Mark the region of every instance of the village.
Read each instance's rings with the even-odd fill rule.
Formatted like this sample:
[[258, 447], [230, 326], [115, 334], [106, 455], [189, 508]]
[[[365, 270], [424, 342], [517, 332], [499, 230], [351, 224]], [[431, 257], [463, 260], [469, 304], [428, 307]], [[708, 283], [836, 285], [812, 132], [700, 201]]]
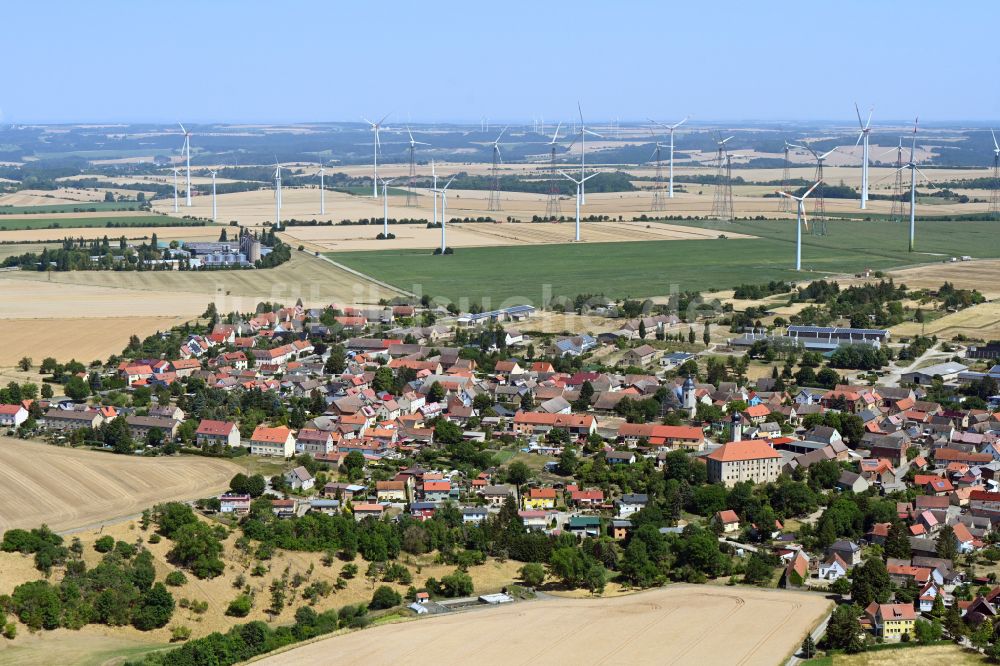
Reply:
[[[386, 304], [377, 308], [304, 308], [301, 302], [291, 307], [263, 304], [253, 315], [220, 314], [210, 305], [203, 326], [179, 328], [133, 342], [106, 365], [41, 363], [53, 382], [0, 390], [0, 424], [9, 434], [142, 456], [188, 452], [259, 459], [270, 472], [256, 484], [243, 474], [227, 493], [197, 502], [202, 514], [243, 521], [264, 501], [277, 520], [299, 520], [306, 515], [349, 516], [360, 525], [446, 520], [460, 527], [484, 526], [504, 515], [526, 533], [586, 551], [582, 566], [559, 564], [550, 552], [542, 577], [600, 595], [609, 583], [640, 589], [673, 580], [719, 580], [834, 594], [839, 601], [823, 635], [805, 637], [802, 649], [863, 650], [866, 642], [935, 641], [946, 635], [992, 651], [999, 554], [993, 524], [1000, 519], [1000, 417], [996, 412], [999, 346], [964, 345], [943, 361], [934, 356], [938, 343], [921, 346], [924, 362], [874, 374], [840, 375], [828, 366], [814, 373], [806, 361], [860, 348], [885, 353], [893, 342], [887, 330], [790, 325], [756, 328], [713, 343], [706, 323], [703, 344], [696, 344], [695, 326], [670, 313], [628, 315], [635, 307], [610, 302], [601, 310], [606, 334], [528, 334], [538, 313], [530, 305], [468, 314], [420, 303]], [[785, 359], [786, 371], [745, 375], [749, 359], [765, 344]], [[434, 590], [417, 589], [408, 601], [418, 615], [433, 607]], [[800, 371], [793, 373], [788, 354], [802, 354]], [[684, 549], [707, 537], [707, 553]], [[487, 595], [489, 604], [513, 598]]]

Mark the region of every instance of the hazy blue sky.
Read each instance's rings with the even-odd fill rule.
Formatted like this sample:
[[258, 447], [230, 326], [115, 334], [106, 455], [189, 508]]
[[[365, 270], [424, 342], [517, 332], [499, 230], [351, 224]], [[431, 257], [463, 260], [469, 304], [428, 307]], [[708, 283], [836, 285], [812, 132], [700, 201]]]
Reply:
[[393, 119], [527, 121], [533, 117], [570, 118], [579, 98], [589, 119], [671, 119], [688, 114], [703, 120], [849, 119], [853, 101], [876, 107], [876, 119], [989, 120], [1000, 117], [996, 31], [1000, 23], [996, 1], [682, 2], [549, 1], [329, 2], [232, 0], [170, 1], [37, 0], [4, 2], [0, 118], [13, 122], [130, 121], [298, 121], [351, 120], [393, 112]]

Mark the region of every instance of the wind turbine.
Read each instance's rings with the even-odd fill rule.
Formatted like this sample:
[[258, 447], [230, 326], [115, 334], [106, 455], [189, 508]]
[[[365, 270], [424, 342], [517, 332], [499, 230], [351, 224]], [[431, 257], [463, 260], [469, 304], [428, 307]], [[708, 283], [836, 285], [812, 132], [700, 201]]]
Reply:
[[437, 182], [436, 167], [433, 159], [432, 162], [432, 179], [433, 183], [432, 187], [433, 209], [434, 216], [432, 221], [436, 224], [438, 221], [438, 212], [437, 201], [438, 195]]
[[377, 163], [378, 153], [380, 149], [380, 145], [379, 132], [382, 127], [382, 123], [388, 118], [390, 114], [386, 114], [382, 119], [377, 122], [373, 122], [363, 117], [364, 121], [369, 123], [374, 134], [374, 150], [373, 173], [373, 198], [378, 198], [378, 188]]
[[690, 116], [686, 116], [684, 119], [672, 125], [668, 125], [651, 120], [653, 122], [660, 125], [669, 131], [669, 136], [670, 140], [669, 147], [669, 179], [668, 198], [674, 198], [674, 193], [673, 189], [674, 181], [674, 132], [677, 128], [688, 120]]
[[177, 213], [178, 211], [178, 177], [179, 169], [175, 167], [173, 168], [174, 180], [174, 212]]
[[867, 208], [868, 195], [869, 189], [869, 142], [870, 126], [873, 109], [870, 110], [867, 122], [863, 123], [861, 117], [859, 107], [855, 101], [856, 113], [859, 121], [860, 133], [855, 145], [863, 141], [862, 170], [861, 202], [859, 207], [863, 210]]
[[650, 127], [649, 132], [654, 141], [654, 150], [647, 162], [654, 162], [656, 167], [655, 171], [654, 192], [651, 206], [651, 210], [656, 211], [662, 211], [665, 207], [665, 202], [662, 197], [662, 170], [661, 151], [664, 146]]
[[325, 189], [324, 185], [325, 165], [320, 163], [320, 167], [316, 175], [318, 175], [320, 179], [320, 215], [325, 215]]
[[578, 100], [578, 109], [580, 120], [579, 132], [581, 140], [581, 156], [580, 175], [581, 185], [578, 190], [580, 198], [582, 199], [581, 203], [586, 205], [585, 194], [585, 187], [581, 183], [586, 180], [585, 173], [586, 134], [589, 134], [596, 137], [603, 138], [602, 135], [587, 129], [584, 123], [582, 112], [582, 108]]
[[416, 176], [415, 169], [415, 149], [417, 145], [429, 146], [430, 143], [415, 141], [409, 127], [407, 125], [407, 132], [409, 136], [409, 178], [406, 205], [409, 206], [415, 205], [415, 201], [414, 184]]
[[808, 220], [806, 216], [804, 200], [819, 186], [822, 181], [817, 181], [814, 185], [807, 190], [802, 196], [798, 197], [783, 191], [776, 191], [781, 196], [795, 200], [797, 204], [796, 239], [796, 260], [795, 271], [801, 271], [801, 252], [802, 230], [803, 223], [808, 227]]
[[437, 194], [441, 194], [442, 202], [441, 231], [441, 243], [440, 254], [444, 256], [446, 248], [446, 234], [447, 212], [447, 190], [456, 176], [452, 176], [448, 181], [444, 187], [439, 190], [435, 188], [433, 191]]
[[383, 207], [384, 217], [383, 238], [387, 239], [389, 238], [388, 227], [388, 216], [387, 193], [387, 186], [398, 179], [387, 180], [382, 179]]
[[211, 169], [210, 174], [212, 178], [212, 216], [213, 222], [217, 221], [217, 210], [216, 187], [216, 179], [217, 171]]
[[998, 144], [994, 131], [991, 128], [991, 133], [994, 145], [993, 186], [991, 190], [989, 211], [992, 217], [996, 218], [1000, 212], [1000, 144]]
[[186, 157], [186, 206], [188, 207], [192, 206], [191, 195], [191, 177], [190, 154], [190, 141], [191, 133], [187, 131], [181, 123], [178, 123], [184, 135], [184, 142], [182, 148], [182, 152], [184, 152]]
[[576, 211], [575, 242], [579, 242], [581, 240], [580, 233], [580, 219], [581, 211], [582, 189], [585, 181], [599, 174], [597, 173], [592, 174], [589, 176], [585, 176], [578, 180], [569, 175], [565, 172], [560, 170], [560, 173], [566, 178], [577, 184]]
[[915, 146], [918, 122], [916, 118], [914, 124], [909, 161], [897, 170], [910, 169], [911, 173], [910, 210], [909, 238], [908, 251], [913, 253], [915, 246], [915, 220], [916, 188], [916, 179], [917, 173], [932, 186], [930, 179], [917, 167], [915, 160]]
[[275, 184], [275, 202], [276, 206], [275, 219], [275, 228], [280, 227], [280, 220], [282, 199], [281, 180], [281, 165], [276, 161], [274, 174]]

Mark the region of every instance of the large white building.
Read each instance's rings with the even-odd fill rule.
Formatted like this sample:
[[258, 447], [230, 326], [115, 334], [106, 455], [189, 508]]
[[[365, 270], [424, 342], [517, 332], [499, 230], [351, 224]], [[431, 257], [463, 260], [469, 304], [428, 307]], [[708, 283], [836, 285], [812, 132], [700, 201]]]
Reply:
[[720, 482], [729, 487], [741, 482], [750, 481], [754, 483], [762, 483], [776, 481], [781, 472], [782, 456], [767, 443], [761, 440], [731, 441], [706, 456], [708, 480], [714, 483]]

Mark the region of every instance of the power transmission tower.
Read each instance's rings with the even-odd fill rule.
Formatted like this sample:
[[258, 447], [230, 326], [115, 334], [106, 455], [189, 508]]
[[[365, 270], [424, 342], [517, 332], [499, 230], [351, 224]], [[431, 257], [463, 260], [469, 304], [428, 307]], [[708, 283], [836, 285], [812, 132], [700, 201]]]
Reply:
[[717, 219], [730, 222], [734, 219], [731, 174], [731, 158], [725, 148], [725, 141], [720, 142], [717, 156], [718, 166], [716, 181], [716, 188], [711, 216]]
[[[821, 183], [816, 189], [813, 196], [814, 206], [813, 214], [814, 218], [811, 227], [812, 234], [820, 236], [826, 235], [825, 203], [824, 196], [825, 183]], [[823, 159], [818, 159], [815, 178], [814, 182], [822, 181], [823, 177]]]
[[550, 182], [548, 196], [546, 206], [546, 218], [550, 220], [556, 220], [561, 214], [560, 195], [559, 182], [560, 180], [556, 163], [556, 146], [554, 140], [552, 141], [550, 155]]
[[[781, 191], [787, 192], [791, 192], [790, 162], [789, 155], [789, 145], [786, 140], [784, 148], [784, 160], [782, 180]], [[784, 212], [791, 212], [791, 199], [784, 197], [778, 197], [779, 201], [779, 211]]]
[[651, 211], [662, 211], [666, 209], [667, 195], [664, 189], [661, 154], [662, 146], [658, 139], [650, 128], [650, 133], [654, 141], [655, 146], [654, 151], [652, 156], [655, 160], [655, 177], [653, 195], [651, 205]]

